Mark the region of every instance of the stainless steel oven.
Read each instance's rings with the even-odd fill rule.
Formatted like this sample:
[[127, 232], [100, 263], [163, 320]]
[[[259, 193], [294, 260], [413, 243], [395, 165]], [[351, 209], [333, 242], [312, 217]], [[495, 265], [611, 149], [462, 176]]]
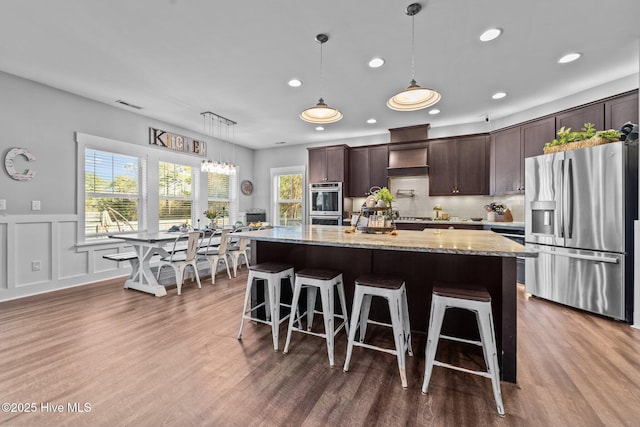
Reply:
[[342, 217], [343, 213], [343, 191], [341, 182], [329, 182], [325, 183], [313, 183], [309, 185], [310, 198], [309, 199], [309, 217], [327, 216], [338, 217]]

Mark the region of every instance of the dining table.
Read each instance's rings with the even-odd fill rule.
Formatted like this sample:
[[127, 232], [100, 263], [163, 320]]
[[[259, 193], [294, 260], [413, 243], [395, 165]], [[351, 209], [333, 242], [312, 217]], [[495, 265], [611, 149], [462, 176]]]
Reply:
[[132, 262], [132, 271], [129, 277], [125, 280], [124, 289], [134, 289], [152, 294], [158, 297], [165, 296], [167, 293], [165, 287], [160, 285], [151, 269], [150, 262], [154, 255], [166, 256], [169, 254], [164, 247], [168, 242], [173, 242], [179, 237], [187, 238], [188, 234], [181, 234], [174, 232], [141, 232], [137, 233], [121, 233], [108, 235], [111, 238], [125, 241], [131, 245], [137, 256], [137, 261]]

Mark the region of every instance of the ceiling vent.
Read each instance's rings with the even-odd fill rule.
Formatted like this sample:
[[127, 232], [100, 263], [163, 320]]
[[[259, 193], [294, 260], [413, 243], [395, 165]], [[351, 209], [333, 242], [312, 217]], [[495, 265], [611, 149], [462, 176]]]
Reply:
[[144, 108], [130, 103], [123, 100], [116, 100], [115, 102], [123, 105], [128, 107], [140, 110]]

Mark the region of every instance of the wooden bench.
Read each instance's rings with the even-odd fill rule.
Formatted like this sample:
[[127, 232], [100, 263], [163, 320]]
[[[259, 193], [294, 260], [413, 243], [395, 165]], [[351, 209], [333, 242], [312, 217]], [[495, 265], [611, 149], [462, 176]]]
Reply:
[[119, 262], [122, 261], [130, 261], [138, 258], [137, 254], [134, 252], [122, 252], [124, 253], [119, 253], [103, 255], [103, 258], [106, 259]]

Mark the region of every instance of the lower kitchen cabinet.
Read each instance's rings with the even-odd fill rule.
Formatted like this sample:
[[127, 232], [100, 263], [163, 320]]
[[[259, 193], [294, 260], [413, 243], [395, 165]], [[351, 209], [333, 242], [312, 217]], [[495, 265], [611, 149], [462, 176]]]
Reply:
[[483, 230], [483, 225], [469, 224], [450, 223], [444, 222], [429, 222], [425, 223], [417, 222], [415, 223], [396, 223], [396, 228], [399, 230], [408, 230], [421, 231], [425, 229], [448, 229], [452, 227], [456, 229]]

